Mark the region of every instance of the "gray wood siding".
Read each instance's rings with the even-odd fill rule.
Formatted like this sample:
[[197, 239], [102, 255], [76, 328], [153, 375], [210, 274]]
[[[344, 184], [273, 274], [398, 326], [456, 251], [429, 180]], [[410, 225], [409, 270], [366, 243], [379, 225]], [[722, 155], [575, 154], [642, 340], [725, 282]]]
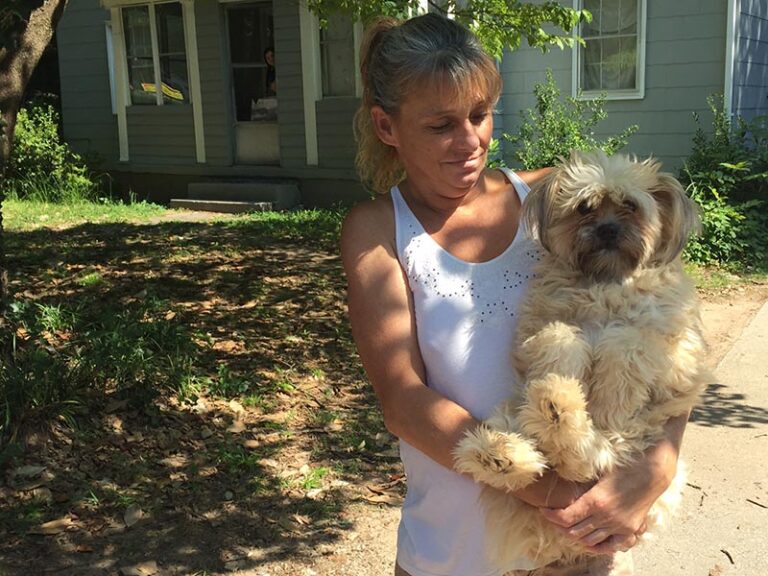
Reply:
[[145, 176], [146, 186], [136, 191], [146, 193], [165, 185], [163, 178], [181, 174], [186, 179], [221, 177], [258, 178], [294, 178], [302, 182], [302, 190], [308, 194], [306, 201], [314, 203], [319, 198], [328, 205], [345, 196], [343, 190], [359, 190], [353, 165], [355, 148], [352, 133], [352, 118], [358, 104], [358, 99], [325, 99], [316, 103], [318, 126], [319, 166], [307, 166], [298, 2], [273, 1], [277, 81], [279, 89], [280, 166], [234, 165], [233, 118], [229, 67], [224, 24], [225, 8], [218, 0], [195, 0], [196, 32], [200, 68], [205, 139], [206, 164], [196, 163], [194, 123], [191, 106], [130, 106], [126, 111], [130, 161], [119, 163], [119, 143], [116, 114], [112, 114], [105, 24], [110, 18], [109, 12], [100, 6], [100, 0], [75, 0], [69, 4], [59, 29], [58, 38], [61, 63], [63, 116], [65, 135], [78, 152], [96, 152], [110, 162], [105, 166], [117, 176], [122, 173]]
[[193, 120], [192, 107], [188, 105], [172, 105], [158, 106], [145, 105], [141, 106], [130, 106], [127, 110], [127, 126], [130, 162], [146, 164], [183, 164], [196, 162], [194, 125]]
[[278, 121], [279, 125], [281, 166], [294, 168], [306, 165], [306, 147], [304, 125], [304, 113], [301, 48], [300, 41], [299, 2], [275, 1], [273, 5], [276, 76], [278, 95]]
[[233, 164], [233, 138], [232, 134], [233, 118], [231, 107], [231, 91], [229, 75], [229, 66], [224, 33], [224, 9], [217, 0], [198, 0], [195, 4], [196, 27], [201, 85], [206, 158], [206, 163], [215, 166], [228, 166]]
[[[724, 92], [724, 76], [727, 2], [720, 0], [648, 0], [645, 71], [645, 96], [641, 99], [607, 101], [605, 106], [608, 116], [597, 128], [601, 134], [620, 133], [627, 125], [638, 124], [639, 130], [630, 140], [625, 151], [644, 156], [653, 155], [660, 158], [670, 171], [680, 166], [690, 151], [691, 139], [696, 127], [693, 112], [699, 113], [705, 125], [710, 117], [706, 100], [710, 94]], [[546, 54], [526, 46], [515, 52], [505, 54], [501, 65], [504, 82], [502, 101], [504, 131], [512, 133], [519, 124], [519, 111], [534, 106], [533, 85], [544, 81], [546, 68], [551, 68], [563, 94], [570, 95], [572, 88], [572, 51], [554, 49]]]
[[316, 103], [318, 135], [319, 159], [319, 166], [325, 168], [353, 168], [356, 149], [353, 130], [353, 117], [360, 104], [359, 98], [351, 98], [336, 97], [332, 98], [324, 98]]
[[60, 65], [62, 118], [64, 138], [76, 152], [95, 156], [105, 162], [105, 168], [112, 166], [119, 158], [117, 118], [112, 112], [105, 24], [109, 19], [109, 13], [101, 7], [98, 0], [78, 0], [69, 4], [57, 29], [57, 41]]
[[738, 24], [738, 36], [735, 48], [734, 63], [733, 112], [747, 119], [768, 113], [768, 4], [763, 0], [741, 0]]

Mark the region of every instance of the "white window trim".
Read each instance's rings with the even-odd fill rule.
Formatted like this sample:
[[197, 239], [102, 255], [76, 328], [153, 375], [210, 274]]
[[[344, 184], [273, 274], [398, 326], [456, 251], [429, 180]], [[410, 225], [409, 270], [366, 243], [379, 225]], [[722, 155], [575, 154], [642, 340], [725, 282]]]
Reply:
[[115, 59], [114, 42], [113, 38], [112, 23], [109, 19], [105, 23], [106, 42], [107, 54], [107, 60], [109, 79], [112, 115], [117, 115], [117, 97], [116, 90], [117, 84], [116, 80]]
[[[572, 52], [572, 96], [577, 99], [588, 100], [603, 96], [608, 100], [636, 100], [645, 98], [646, 41], [647, 15], [647, 0], [638, 0], [640, 13], [638, 24], [637, 88], [633, 90], [615, 90], [587, 91], [579, 92], [580, 82], [581, 56], [582, 48], [579, 43], [575, 43]], [[573, 0], [573, 8], [577, 10], [581, 9], [583, 0]], [[578, 26], [574, 33], [574, 38], [580, 31]]]
[[[118, 131], [120, 155], [120, 161], [129, 162], [129, 151], [127, 129], [127, 107], [132, 105], [128, 96], [128, 81], [126, 59], [125, 39], [122, 16], [122, 8], [142, 5], [151, 6], [173, 2], [180, 2], [182, 8], [191, 105], [193, 117], [197, 163], [206, 163], [203, 109], [194, 5], [194, 0], [102, 0], [102, 5], [110, 10], [116, 82], [116, 111], [118, 119]], [[149, 10], [155, 72], [157, 105], [163, 105], [162, 96], [162, 80], [159, 68], [159, 57], [157, 41], [155, 9]]]
[[196, 151], [196, 159], [198, 163], [206, 163], [205, 139], [204, 132], [204, 119], [202, 101], [202, 95], [197, 38], [195, 8], [193, 0], [182, 0], [182, 14], [185, 32], [185, 43], [190, 91], [194, 124]]
[[116, 94], [119, 150], [119, 161], [128, 162], [130, 158], [127, 126], [128, 84], [125, 47], [123, 34], [122, 13], [120, 8], [113, 7], [109, 10], [111, 14], [113, 47], [115, 56]]
[[319, 23], [317, 17], [307, 9], [306, 1], [301, 0], [299, 7], [299, 14], [302, 72], [306, 164], [310, 166], [317, 166], [319, 162], [318, 139], [316, 109], [316, 102], [322, 98], [322, 87], [320, 53], [320, 42]]
[[735, 65], [734, 61], [737, 51], [739, 18], [740, 12], [740, 0], [728, 0], [727, 15], [726, 49], [724, 79], [723, 100], [724, 107], [729, 118], [733, 118], [734, 114], [733, 105], [733, 96]]
[[163, 106], [164, 102], [162, 86], [162, 73], [160, 63], [158, 37], [157, 21], [155, 8], [156, 4], [152, 4], [148, 9], [150, 29], [151, 48], [153, 61], [153, 71], [155, 82], [156, 106]]
[[322, 92], [323, 88], [322, 83], [322, 48], [320, 40], [319, 23], [318, 26], [317, 45], [318, 63], [320, 74], [320, 99], [327, 100], [341, 98], [362, 98], [363, 86], [360, 71], [360, 49], [365, 30], [362, 21], [356, 20], [352, 24], [353, 49], [354, 93], [345, 95], [324, 95]]

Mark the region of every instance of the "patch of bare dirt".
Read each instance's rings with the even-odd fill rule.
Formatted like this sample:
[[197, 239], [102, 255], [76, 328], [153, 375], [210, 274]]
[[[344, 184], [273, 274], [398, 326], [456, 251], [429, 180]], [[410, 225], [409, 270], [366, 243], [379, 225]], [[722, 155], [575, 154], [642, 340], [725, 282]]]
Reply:
[[701, 307], [707, 342], [710, 351], [708, 365], [714, 369], [724, 357], [736, 339], [768, 298], [768, 284], [754, 284], [737, 286], [715, 292], [701, 294]]

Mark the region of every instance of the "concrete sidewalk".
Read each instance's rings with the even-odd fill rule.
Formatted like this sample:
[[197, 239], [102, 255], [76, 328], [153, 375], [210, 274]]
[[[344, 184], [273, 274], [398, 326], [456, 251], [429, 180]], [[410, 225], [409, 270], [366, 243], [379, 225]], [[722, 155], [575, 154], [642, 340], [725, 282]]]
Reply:
[[645, 576], [768, 576], [768, 303], [766, 303], [735, 342], [716, 370], [718, 383], [707, 390], [702, 406], [695, 411], [688, 426], [683, 447], [683, 456], [690, 470], [684, 505], [673, 526], [655, 541], [636, 549], [636, 574]]

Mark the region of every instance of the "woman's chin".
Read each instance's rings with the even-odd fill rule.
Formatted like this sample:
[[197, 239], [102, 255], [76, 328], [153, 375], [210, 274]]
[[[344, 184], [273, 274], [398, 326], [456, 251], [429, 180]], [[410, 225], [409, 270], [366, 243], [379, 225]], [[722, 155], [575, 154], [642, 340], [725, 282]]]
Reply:
[[451, 175], [450, 182], [452, 183], [453, 187], [462, 189], [471, 187], [475, 185], [479, 179], [482, 172], [482, 170], [473, 170], [469, 171], [462, 171]]

